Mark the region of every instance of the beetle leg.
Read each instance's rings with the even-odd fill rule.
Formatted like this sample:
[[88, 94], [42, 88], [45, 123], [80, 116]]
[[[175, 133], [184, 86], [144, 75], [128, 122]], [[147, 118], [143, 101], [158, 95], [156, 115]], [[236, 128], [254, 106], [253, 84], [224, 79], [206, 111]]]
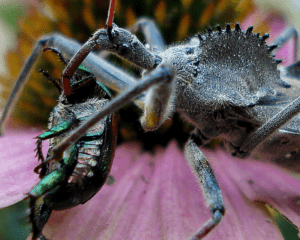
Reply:
[[225, 212], [225, 208], [223, 203], [222, 194], [212, 169], [203, 153], [199, 148], [203, 143], [202, 139], [197, 135], [197, 132], [194, 132], [189, 139], [185, 147], [185, 155], [188, 162], [191, 167], [195, 173], [197, 178], [201, 185], [205, 199], [211, 211], [212, 217], [209, 221], [204, 224], [190, 240], [197, 240], [202, 238], [206, 235], [219, 223]]
[[274, 53], [275, 52], [279, 49], [292, 38], [294, 38], [295, 39], [294, 44], [294, 55], [293, 59], [294, 64], [297, 60], [298, 48], [298, 34], [297, 30], [293, 27], [288, 27], [278, 36], [277, 37], [272, 43], [272, 45], [277, 45], [277, 47], [278, 48], [274, 49]]
[[33, 228], [33, 240], [40, 239], [46, 239], [42, 234], [42, 230], [44, 226], [48, 220], [52, 211], [51, 201], [46, 201], [45, 197], [52, 192], [56, 192], [59, 187], [67, 181], [69, 177], [72, 173], [77, 162], [78, 149], [75, 143], [70, 149], [68, 158], [64, 157], [60, 162], [62, 166], [48, 175], [43, 178], [29, 193], [30, 199], [30, 206], [31, 210], [30, 214], [30, 218]]
[[160, 31], [155, 23], [152, 19], [143, 17], [145, 18], [141, 18], [131, 27], [129, 29], [132, 33], [136, 33], [137, 31], [141, 31], [145, 38], [146, 42], [150, 44], [151, 48], [160, 52], [166, 50], [166, 44], [162, 35]]
[[38, 159], [42, 161], [42, 164], [38, 165], [34, 170], [37, 174], [38, 169], [39, 169], [46, 164], [42, 152], [42, 141], [45, 140], [58, 136], [72, 127], [77, 120], [75, 116], [72, 114], [71, 114], [69, 119], [53, 127], [47, 131], [37, 137], [38, 138], [37, 143], [37, 148], [36, 148]]

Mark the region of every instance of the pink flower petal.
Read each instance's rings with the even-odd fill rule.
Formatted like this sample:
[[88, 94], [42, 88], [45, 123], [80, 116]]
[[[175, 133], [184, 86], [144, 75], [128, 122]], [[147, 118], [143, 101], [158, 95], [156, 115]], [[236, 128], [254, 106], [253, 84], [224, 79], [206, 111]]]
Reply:
[[[1, 169], [0, 174], [0, 185], [1, 189], [0, 194], [0, 208], [6, 207], [24, 199], [26, 195], [31, 189], [39, 180], [38, 175], [33, 172], [34, 167], [38, 164], [35, 154], [34, 150], [36, 146], [34, 138], [42, 132], [35, 130], [30, 131], [21, 131], [9, 132], [5, 135], [0, 138]], [[44, 153], [46, 152], [44, 149]]]
[[[54, 211], [44, 230], [45, 235], [53, 239], [137, 239], [186, 239], [194, 234], [210, 217], [210, 211], [206, 206], [198, 182], [187, 164], [183, 154], [173, 141], [166, 150], [158, 149], [154, 156], [147, 153], [143, 153], [137, 144], [125, 144], [117, 148], [115, 160], [111, 173], [115, 180], [114, 184], [104, 186], [97, 195], [85, 204], [66, 211]], [[283, 239], [280, 232], [260, 205], [250, 201], [237, 186], [235, 181], [222, 170], [228, 169], [222, 165], [217, 166], [224, 157], [220, 159], [221, 151], [216, 154], [210, 151], [206, 151], [213, 165], [223, 193], [226, 210], [225, 216], [219, 225], [205, 239]]]
[[267, 203], [278, 210], [292, 221], [295, 225], [300, 226], [300, 206], [299, 202], [300, 198], [300, 180], [299, 175], [296, 176], [272, 164], [250, 159], [245, 160], [235, 159], [229, 156], [227, 156], [220, 150], [218, 150], [215, 156], [223, 160], [218, 162], [218, 166], [214, 166], [222, 169], [227, 168], [225, 173], [237, 186], [250, 201], [258, 201]]

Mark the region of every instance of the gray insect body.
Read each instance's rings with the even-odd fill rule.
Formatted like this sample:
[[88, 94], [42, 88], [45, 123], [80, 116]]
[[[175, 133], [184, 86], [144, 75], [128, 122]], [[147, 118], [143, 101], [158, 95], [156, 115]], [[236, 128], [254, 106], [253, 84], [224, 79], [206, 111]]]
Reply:
[[[200, 240], [216, 227], [225, 213], [225, 209], [220, 188], [208, 161], [199, 147], [214, 138], [222, 138], [229, 152], [236, 156], [242, 158], [252, 155], [275, 162], [294, 171], [300, 171], [299, 156], [300, 136], [299, 125], [300, 99], [299, 95], [300, 61], [284, 68], [280, 73], [276, 66], [281, 60], [275, 60], [271, 53], [277, 46], [268, 46], [265, 41], [269, 35], [252, 34], [252, 26], [244, 32], [237, 23], [232, 31], [228, 23], [224, 31], [219, 25], [216, 32], [209, 28], [206, 34], [194, 37], [186, 43], [166, 48], [163, 39], [153, 21], [142, 18], [132, 27], [130, 32], [113, 24], [112, 19], [115, 1], [111, 1], [111, 6], [106, 29], [99, 29], [82, 47], [62, 35], [54, 34], [41, 37], [23, 70], [11, 95], [1, 120], [0, 127], [4, 125], [17, 95], [21, 90], [21, 86], [41, 51], [46, 46], [57, 47], [63, 52], [74, 55], [62, 73], [64, 92], [67, 98], [71, 91], [68, 83], [84, 60], [86, 65], [103, 84], [121, 93], [99, 109], [85, 110], [91, 117], [83, 122], [63, 139], [64, 135], [60, 135], [58, 141], [53, 143], [48, 153], [46, 161], [56, 163], [60, 161], [65, 151], [81, 139], [89, 136], [89, 131], [102, 132], [97, 127], [100, 120], [119, 109], [132, 100], [145, 111], [140, 122], [145, 131], [154, 131], [176, 111], [195, 127], [185, 147], [185, 156], [201, 185], [203, 193], [212, 216], [190, 239]], [[94, 49], [107, 50], [143, 69], [143, 77], [138, 81], [113, 65], [91, 53]], [[289, 28], [273, 42], [280, 47], [293, 36], [297, 41], [297, 33], [294, 28]], [[131, 33], [139, 29], [151, 47], [146, 47]], [[75, 114], [82, 118], [81, 111], [74, 105]], [[87, 146], [80, 146], [80, 151], [85, 152], [91, 151]], [[34, 222], [38, 225], [43, 221], [38, 219]], [[41, 226], [37, 231], [37, 236], [42, 230]], [[107, 138], [103, 143], [111, 141]], [[110, 126], [106, 129], [114, 129]], [[101, 170], [106, 171], [104, 166]]]
[[[277, 68], [278, 61], [273, 58], [271, 51], [275, 47], [270, 47], [266, 44], [264, 39], [251, 32], [251, 28], [244, 32], [238, 29], [210, 32], [200, 37], [198, 41], [194, 39], [187, 44], [171, 47], [159, 55], [163, 60], [173, 66], [176, 74], [176, 96], [173, 101], [178, 111], [192, 124], [198, 128], [197, 136], [201, 138], [203, 145], [213, 138], [221, 137], [229, 151], [233, 154], [237, 154], [244, 141], [262, 125], [298, 96], [298, 89], [283, 81], [280, 76], [280, 72]], [[299, 120], [296, 116], [290, 121], [272, 137], [265, 142], [257, 151], [256, 155], [264, 160], [268, 159], [293, 170], [297, 170], [297, 160], [300, 141], [299, 130]]]

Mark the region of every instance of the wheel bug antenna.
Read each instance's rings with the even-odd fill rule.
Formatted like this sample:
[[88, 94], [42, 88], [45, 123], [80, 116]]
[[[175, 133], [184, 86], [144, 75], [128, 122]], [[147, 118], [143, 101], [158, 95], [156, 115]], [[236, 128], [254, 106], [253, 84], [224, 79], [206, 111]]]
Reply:
[[106, 25], [107, 29], [107, 33], [110, 40], [112, 39], [112, 34], [111, 36], [112, 28], [113, 20], [114, 16], [115, 4], [115, 0], [111, 0], [110, 3], [108, 14]]
[[161, 64], [154, 70], [145, 76], [141, 81], [141, 82], [126, 90], [122, 94], [117, 96], [113, 99], [105, 106], [93, 116], [87, 120], [80, 126], [75, 130], [59, 144], [52, 149], [50, 154], [46, 161], [47, 162], [52, 159], [59, 160], [62, 158], [62, 154], [72, 143], [77, 142], [84, 133], [92, 126], [104, 117], [116, 111], [135, 98], [140, 94], [148, 89], [155, 84], [157, 84], [163, 81], [172, 81], [174, 74], [173, 69], [167, 65]]

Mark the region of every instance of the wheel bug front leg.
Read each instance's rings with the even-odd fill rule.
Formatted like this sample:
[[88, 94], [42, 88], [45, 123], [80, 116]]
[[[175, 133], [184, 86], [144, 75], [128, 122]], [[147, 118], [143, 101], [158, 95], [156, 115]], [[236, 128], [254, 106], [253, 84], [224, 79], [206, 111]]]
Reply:
[[57, 146], [53, 148], [51, 152], [49, 157], [47, 158], [45, 163], [53, 159], [61, 159], [63, 152], [73, 143], [79, 140], [82, 135], [92, 126], [97, 122], [107, 115], [112, 113], [116, 111], [132, 100], [141, 93], [145, 91], [153, 85], [158, 84], [165, 81], [170, 84], [173, 79], [173, 70], [169, 67], [162, 64], [148, 74], [142, 79], [140, 84], [137, 84], [116, 97], [108, 104], [93, 116], [86, 121], [79, 127], [75, 130]]

